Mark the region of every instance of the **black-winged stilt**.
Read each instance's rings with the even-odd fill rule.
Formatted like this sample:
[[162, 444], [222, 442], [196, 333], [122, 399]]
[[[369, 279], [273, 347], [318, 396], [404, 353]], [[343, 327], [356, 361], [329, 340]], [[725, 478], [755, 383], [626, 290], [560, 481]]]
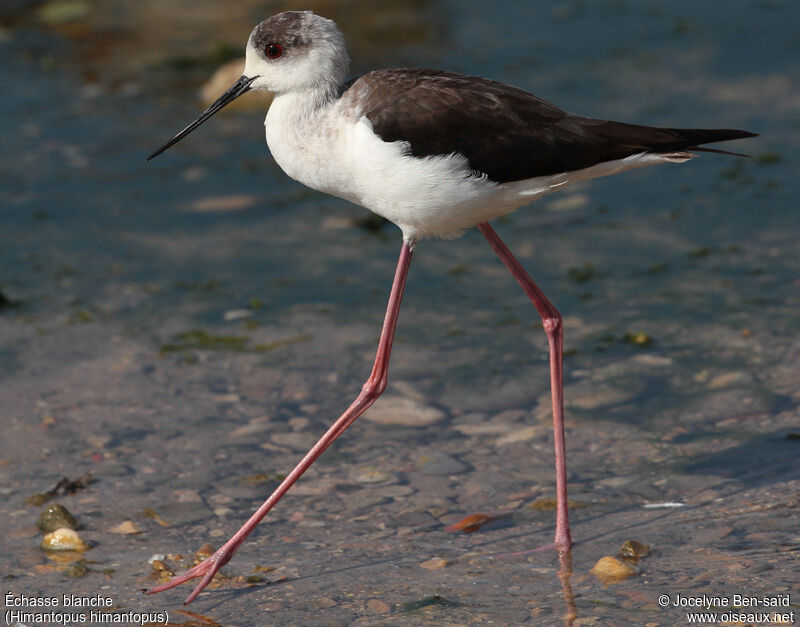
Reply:
[[726, 152], [699, 147], [704, 144], [755, 136], [742, 130], [657, 128], [588, 118], [569, 113], [522, 90], [487, 79], [428, 69], [400, 69], [375, 71], [347, 80], [349, 60], [342, 34], [333, 22], [309, 12], [291, 12], [276, 15], [257, 25], [247, 42], [244, 75], [197, 119], [147, 158], [151, 159], [169, 148], [237, 97], [252, 89], [268, 90], [275, 95], [265, 120], [266, 137], [271, 153], [285, 173], [308, 187], [350, 200], [390, 220], [402, 230], [403, 242], [373, 369], [358, 396], [239, 531], [209, 558], [167, 583], [147, 590], [153, 594], [202, 576], [186, 603], [195, 599], [268, 512], [335, 439], [377, 400], [386, 387], [389, 359], [406, 278], [416, 242], [424, 237], [454, 237], [476, 225], [525, 291], [541, 316], [549, 344], [557, 494], [556, 532], [552, 546], [562, 551], [572, 546], [568, 518], [563, 405], [562, 345], [562, 317], [487, 222], [575, 182], [655, 164], [687, 161], [695, 151]]

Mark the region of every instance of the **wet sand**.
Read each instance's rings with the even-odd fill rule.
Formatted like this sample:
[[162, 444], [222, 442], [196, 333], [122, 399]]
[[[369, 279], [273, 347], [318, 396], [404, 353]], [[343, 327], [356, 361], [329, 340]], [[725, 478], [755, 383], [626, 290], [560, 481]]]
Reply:
[[[188, 586], [150, 598], [139, 593], [165, 568], [181, 572], [205, 543], [222, 544], [351, 400], [368, 374], [400, 241], [392, 225], [365, 228], [360, 208], [305, 190], [285, 177], [266, 154], [260, 113], [246, 110], [221, 116], [156, 163], [144, 164], [145, 155], [200, 110], [197, 91], [223, 60], [206, 51], [244, 39], [259, 15], [231, 16], [227, 28], [214, 31], [215, 9], [170, 47], [166, 17], [144, 12], [134, 20], [92, 10], [60, 23], [22, 2], [2, 12], [0, 81], [15, 88], [0, 101], [3, 234], [0, 238], [0, 423], [5, 444], [0, 459], [0, 573], [13, 596], [105, 595], [119, 611], [166, 611], [175, 625], [684, 624], [686, 609], [671, 606], [681, 596], [790, 598], [790, 605], [754, 611], [797, 611], [800, 481], [797, 219], [798, 74], [792, 29], [800, 17], [793, 2], [696, 7], [693, 3], [549, 3], [495, 16], [487, 6], [432, 3], [353, 18], [344, 33], [369, 65], [434, 65], [509, 81], [580, 113], [652, 124], [746, 128], [763, 136], [736, 146], [754, 159], [705, 155], [688, 164], [647, 169], [576, 187], [498, 222], [497, 229], [565, 316], [568, 484], [575, 546], [569, 559], [531, 550], [552, 539], [554, 494], [546, 342], [532, 307], [479, 235], [419, 244], [408, 282], [386, 396], [330, 449], [265, 520], [213, 586], [181, 615]], [[79, 520], [79, 535], [92, 548], [64, 560], [40, 550], [39, 514], [51, 503], [61, 503]], [[632, 539], [651, 547], [629, 578], [601, 581], [590, 569]], [[25, 499], [88, 473], [95, 479], [73, 493], [33, 506]], [[472, 534], [445, 528], [475, 513], [492, 519]], [[135, 53], [146, 32], [152, 41], [141, 59]]]

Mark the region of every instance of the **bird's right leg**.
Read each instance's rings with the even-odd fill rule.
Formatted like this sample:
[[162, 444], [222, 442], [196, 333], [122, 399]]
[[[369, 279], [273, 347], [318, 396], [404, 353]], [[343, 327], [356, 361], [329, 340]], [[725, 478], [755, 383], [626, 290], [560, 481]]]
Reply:
[[360, 393], [350, 406], [309, 451], [244, 525], [219, 549], [204, 561], [166, 583], [146, 590], [151, 594], [166, 590], [198, 577], [202, 579], [186, 600], [185, 604], [191, 603], [210, 582], [214, 576], [233, 556], [243, 542], [278, 501], [326, 449], [360, 416], [374, 403], [384, 390], [387, 384], [389, 360], [402, 297], [413, 251], [413, 243], [404, 241], [399, 259], [373, 368]]
[[566, 461], [563, 401], [563, 327], [561, 315], [535, 283], [494, 230], [488, 223], [479, 223], [477, 227], [526, 293], [540, 314], [549, 345], [551, 385], [554, 434], [557, 505], [556, 510], [556, 530], [554, 544], [560, 550], [569, 549], [572, 543], [570, 533], [568, 511]]

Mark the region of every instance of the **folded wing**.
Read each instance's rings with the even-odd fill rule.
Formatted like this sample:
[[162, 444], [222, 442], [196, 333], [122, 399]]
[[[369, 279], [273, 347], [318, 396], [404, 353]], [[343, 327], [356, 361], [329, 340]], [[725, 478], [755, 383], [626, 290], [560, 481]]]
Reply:
[[698, 148], [702, 144], [755, 136], [747, 131], [724, 129], [677, 129], [652, 127], [587, 118], [565, 112], [554, 105], [522, 90], [491, 80], [433, 70], [417, 69], [372, 71], [354, 80], [341, 97], [358, 107], [370, 122], [375, 133], [385, 142], [407, 141], [409, 154], [418, 157], [457, 154], [464, 155], [473, 171], [499, 183], [515, 181], [576, 170], [643, 152], [670, 154], [690, 150], [714, 150]]

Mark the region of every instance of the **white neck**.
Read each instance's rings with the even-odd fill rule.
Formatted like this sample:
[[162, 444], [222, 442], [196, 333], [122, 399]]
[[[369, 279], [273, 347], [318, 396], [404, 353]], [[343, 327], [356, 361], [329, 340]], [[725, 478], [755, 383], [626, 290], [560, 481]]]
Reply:
[[327, 86], [320, 85], [317, 89], [289, 91], [275, 95], [265, 118], [265, 127], [267, 143], [274, 158], [283, 171], [289, 176], [314, 189], [327, 189], [325, 182], [329, 175], [326, 166], [335, 167], [336, 160], [327, 152], [334, 144], [334, 139], [337, 129], [328, 122], [327, 115], [338, 98], [338, 86], [335, 91]]
[[272, 137], [277, 138], [287, 134], [304, 135], [311, 131], [314, 120], [336, 100], [338, 95], [338, 89], [330, 85], [321, 85], [315, 89], [289, 91], [275, 94], [266, 115], [265, 124], [268, 144]]

